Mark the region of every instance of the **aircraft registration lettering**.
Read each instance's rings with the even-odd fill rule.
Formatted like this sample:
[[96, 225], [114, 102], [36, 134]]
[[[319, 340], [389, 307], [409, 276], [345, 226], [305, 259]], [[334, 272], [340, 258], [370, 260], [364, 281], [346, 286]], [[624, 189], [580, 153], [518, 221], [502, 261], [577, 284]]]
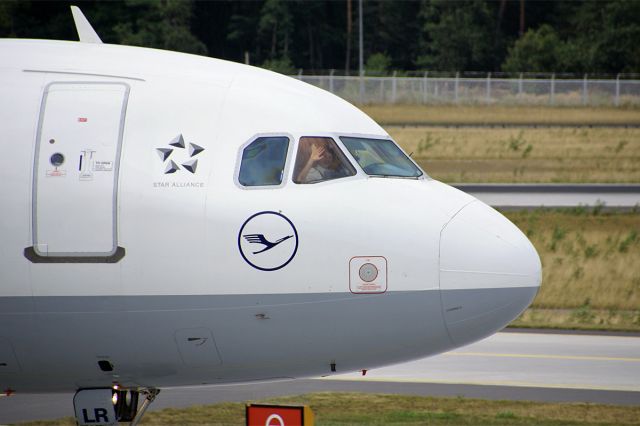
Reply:
[[88, 414], [87, 409], [82, 409], [83, 417], [83, 421], [88, 424], [95, 423], [110, 423], [107, 410], [103, 408], [94, 408], [94, 412], [90, 415]]

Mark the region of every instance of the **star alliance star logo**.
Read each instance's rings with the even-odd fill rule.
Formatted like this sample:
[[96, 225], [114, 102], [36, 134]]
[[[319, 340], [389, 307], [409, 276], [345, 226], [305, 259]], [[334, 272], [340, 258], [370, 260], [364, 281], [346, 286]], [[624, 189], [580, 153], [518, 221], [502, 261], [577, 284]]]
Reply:
[[[155, 148], [165, 166], [164, 174], [173, 174], [182, 169], [183, 169], [195, 175], [198, 165], [198, 158], [193, 158], [205, 150], [204, 148], [193, 143], [189, 143], [188, 150], [182, 134], [180, 134], [170, 141], [167, 148]], [[189, 156], [185, 158], [185, 153]]]

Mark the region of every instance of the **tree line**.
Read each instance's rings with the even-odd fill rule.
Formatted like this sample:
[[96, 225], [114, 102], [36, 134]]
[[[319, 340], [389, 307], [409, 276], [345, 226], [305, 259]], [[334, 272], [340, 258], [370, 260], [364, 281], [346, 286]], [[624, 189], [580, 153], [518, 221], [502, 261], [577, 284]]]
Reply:
[[[608, 74], [640, 72], [640, 0], [620, 0], [533, 1], [529, 0], [406, 0], [402, 1], [363, 0], [364, 54], [367, 74], [387, 73], [393, 70], [431, 70], [457, 72], [542, 72]], [[249, 63], [287, 73], [302, 69], [308, 73], [331, 69], [348, 74], [358, 73], [358, 0], [288, 0], [233, 1], [153, 0], [92, 1], [50, 1], [4, 0], [0, 2], [0, 37], [38, 38], [78, 40], [68, 5], [79, 5], [104, 42], [161, 48]]]

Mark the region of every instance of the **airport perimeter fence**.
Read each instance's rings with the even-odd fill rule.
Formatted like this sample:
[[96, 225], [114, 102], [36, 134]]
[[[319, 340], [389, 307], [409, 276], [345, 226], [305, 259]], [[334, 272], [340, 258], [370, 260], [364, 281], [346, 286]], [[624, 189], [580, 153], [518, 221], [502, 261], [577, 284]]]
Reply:
[[420, 77], [390, 76], [341, 76], [330, 73], [326, 75], [305, 75], [301, 73], [293, 77], [324, 89], [353, 103], [364, 104], [422, 104], [426, 105], [443, 104], [535, 105], [568, 106], [640, 106], [640, 80], [619, 78], [608, 79], [580, 78], [526, 78], [521, 75], [519, 78], [494, 78], [490, 73], [485, 77], [460, 77], [458, 73], [453, 77], [432, 77], [427, 73]]

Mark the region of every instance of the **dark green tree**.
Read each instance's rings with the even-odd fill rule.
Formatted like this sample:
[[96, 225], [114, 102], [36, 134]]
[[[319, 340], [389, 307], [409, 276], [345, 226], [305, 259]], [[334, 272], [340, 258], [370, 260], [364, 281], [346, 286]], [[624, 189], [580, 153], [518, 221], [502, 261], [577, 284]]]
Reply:
[[121, 44], [144, 46], [204, 55], [208, 52], [206, 46], [191, 33], [190, 26], [193, 5], [192, 1], [182, 0], [126, 0], [125, 4], [128, 9], [129, 19], [124, 19], [113, 27], [116, 37]]
[[420, 51], [420, 33], [423, 23], [420, 18], [420, 2], [414, 1], [380, 1], [370, 2], [366, 1], [366, 7], [371, 9], [371, 13], [366, 17], [365, 24], [366, 28], [365, 37], [365, 58], [377, 52], [385, 52], [391, 61], [389, 68], [402, 69], [410, 69], [414, 67], [414, 61]]
[[16, 35], [14, 31], [12, 15], [15, 13], [16, 5], [16, 1], [0, 1], [0, 34], [4, 34], [8, 37], [15, 37]]
[[344, 39], [340, 36], [344, 30], [342, 27], [338, 28], [331, 15], [331, 3], [322, 1], [303, 1], [299, 0], [292, 4], [292, 10], [295, 26], [292, 35], [292, 50], [291, 57], [293, 62], [304, 68], [313, 69], [323, 69], [326, 57], [331, 55], [331, 45], [340, 50], [344, 43]]
[[456, 71], [492, 70], [497, 67], [500, 41], [496, 34], [495, 29], [497, 25], [496, 14], [492, 12], [485, 1], [481, 0], [450, 1], [442, 0], [432, 0], [423, 2], [421, 10], [421, 16], [424, 21], [421, 51], [416, 62], [419, 67], [428, 69]]
[[502, 68], [506, 71], [594, 73], [640, 72], [640, 1], [587, 1], [564, 4], [557, 11], [566, 18], [565, 24], [556, 30], [546, 23], [535, 29], [531, 29], [510, 48]]
[[507, 59], [501, 68], [507, 72], [520, 72], [524, 71], [533, 72], [546, 72], [561, 71], [560, 66], [560, 59], [559, 55], [562, 50], [562, 42], [552, 27], [546, 24], [535, 30], [531, 29], [526, 32], [523, 37], [516, 41], [513, 47], [509, 49], [509, 53]]
[[582, 72], [640, 72], [640, 2], [618, 0], [605, 2], [599, 1], [587, 1], [583, 3], [574, 18], [575, 36], [569, 41], [577, 51], [582, 52]]
[[391, 60], [389, 56], [383, 53], [374, 53], [368, 57], [365, 65], [365, 69], [368, 75], [387, 75], [391, 67]]
[[34, 38], [71, 40], [77, 40], [77, 35], [75, 31], [71, 14], [68, 4], [57, 2], [25, 1], [0, 1], [0, 21], [0, 37]]
[[[230, 53], [232, 58], [239, 61], [244, 61], [246, 53], [251, 64], [261, 59], [258, 56], [257, 30], [260, 14], [259, 16], [260, 4], [256, 2], [237, 2], [233, 4], [233, 10], [226, 23], [221, 23], [226, 29], [226, 34], [222, 35], [226, 43], [232, 50]], [[213, 6], [219, 8], [221, 2], [204, 2], [203, 4], [209, 7]]]
[[268, 59], [272, 61], [277, 60], [290, 61], [289, 57], [290, 42], [293, 31], [293, 17], [290, 9], [291, 3], [281, 0], [266, 0], [260, 12], [260, 18], [258, 24], [258, 34], [262, 42], [266, 45], [268, 54]]
[[[377, 52], [384, 52], [390, 61], [389, 69], [406, 70], [417, 67], [445, 71], [495, 71], [501, 69], [512, 71], [548, 71], [582, 73], [640, 72], [640, 0], [521, 1], [517, 0], [409, 0], [405, 1], [365, 0], [364, 5], [364, 57], [368, 58]], [[104, 42], [131, 44], [203, 54], [243, 62], [247, 51], [252, 64], [263, 64], [283, 70], [344, 68], [347, 42], [347, 0], [228, 0], [206, 1], [184, 0], [82, 0], [79, 5]], [[0, 0], [0, 37], [13, 37], [78, 40], [68, 5], [79, 2], [71, 0]], [[358, 1], [352, 0], [352, 30], [349, 57], [350, 71], [357, 69], [358, 45]], [[525, 35], [520, 35], [522, 5], [526, 14]]]

